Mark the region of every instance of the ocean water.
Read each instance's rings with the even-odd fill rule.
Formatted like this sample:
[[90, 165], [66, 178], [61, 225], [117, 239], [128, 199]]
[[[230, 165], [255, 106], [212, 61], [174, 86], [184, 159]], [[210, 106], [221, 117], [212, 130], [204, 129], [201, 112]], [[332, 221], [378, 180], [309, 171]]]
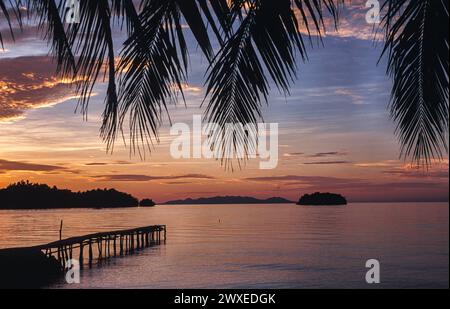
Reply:
[[[414, 203], [376, 204], [362, 203], [339, 207], [308, 207], [292, 205], [216, 205], [160, 206], [148, 208], [98, 210], [0, 211], [0, 248], [35, 245], [58, 240], [60, 219], [64, 220], [63, 238], [97, 232], [157, 224], [166, 224], [168, 231], [166, 244], [146, 249], [132, 256], [117, 258], [82, 271], [80, 285], [67, 285], [63, 282], [55, 283], [51, 288], [398, 288], [449, 288], [449, 203]], [[381, 284], [369, 285], [365, 282], [366, 261], [370, 259], [379, 259], [381, 270]]]

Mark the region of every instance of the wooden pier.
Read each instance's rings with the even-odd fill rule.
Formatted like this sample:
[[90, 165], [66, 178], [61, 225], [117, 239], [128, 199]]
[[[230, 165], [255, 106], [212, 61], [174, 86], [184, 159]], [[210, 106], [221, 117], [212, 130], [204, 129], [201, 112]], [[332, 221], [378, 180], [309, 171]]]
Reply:
[[165, 225], [157, 225], [131, 229], [97, 233], [65, 239], [47, 244], [35, 247], [43, 252], [49, 258], [56, 258], [61, 265], [62, 269], [66, 269], [71, 266], [66, 264], [71, 260], [78, 259], [81, 269], [86, 263], [91, 267], [95, 259], [99, 262], [115, 257], [127, 255], [151, 246], [160, 244], [166, 241], [167, 234]]
[[132, 254], [139, 250], [166, 242], [167, 230], [165, 225], [157, 225], [131, 229], [97, 233], [88, 235], [69, 238], [43, 245], [19, 248], [0, 249], [0, 288], [11, 288], [15, 287], [22, 288], [39, 288], [50, 284], [74, 266], [76, 261], [79, 262], [80, 269], [87, 265], [92, 268], [93, 263], [101, 263], [113, 257], [118, 257]]

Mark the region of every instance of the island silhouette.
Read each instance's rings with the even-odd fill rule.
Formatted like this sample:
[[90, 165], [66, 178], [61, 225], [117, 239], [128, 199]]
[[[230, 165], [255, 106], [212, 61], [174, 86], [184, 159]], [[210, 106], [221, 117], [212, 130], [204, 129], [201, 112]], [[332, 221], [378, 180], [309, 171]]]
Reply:
[[299, 200], [298, 205], [313, 206], [332, 206], [347, 205], [347, 201], [345, 197], [339, 194], [331, 193], [327, 193], [315, 192], [317, 193], [303, 195]]
[[26, 181], [23, 181], [9, 185], [7, 188], [0, 190], [0, 209], [52, 209], [75, 208], [108, 208], [131, 207], [138, 207], [140, 203], [138, 199], [129, 194], [118, 191], [114, 189], [98, 189], [82, 192], [74, 192], [64, 189], [59, 189], [55, 186], [51, 187], [45, 184], [37, 184]]
[[144, 199], [139, 202], [139, 206], [144, 207], [151, 207], [156, 206], [156, 203], [151, 199], [150, 199], [146, 198], [148, 199]]
[[169, 201], [163, 204], [168, 205], [187, 205], [198, 204], [202, 205], [213, 204], [284, 204], [289, 203], [291, 204], [295, 202], [279, 197], [273, 197], [266, 199], [258, 199], [253, 197], [237, 196], [216, 196], [212, 197], [203, 198], [205, 197], [195, 199], [189, 198], [180, 200]]

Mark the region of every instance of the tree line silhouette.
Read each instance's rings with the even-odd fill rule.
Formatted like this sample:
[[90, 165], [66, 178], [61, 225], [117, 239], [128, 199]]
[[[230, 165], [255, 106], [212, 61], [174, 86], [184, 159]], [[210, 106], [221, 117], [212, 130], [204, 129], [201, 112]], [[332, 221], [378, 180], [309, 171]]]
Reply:
[[22, 181], [10, 185], [4, 189], [0, 189], [0, 209], [51, 209], [74, 208], [107, 208], [130, 207], [135, 207], [139, 206], [139, 200], [131, 195], [126, 193], [121, 192], [114, 189], [98, 189], [82, 192], [74, 192], [64, 189], [59, 189], [55, 186], [51, 187], [45, 184], [30, 183], [29, 181]]
[[345, 197], [339, 194], [329, 193], [325, 193], [315, 192], [317, 193], [310, 194], [306, 194], [301, 197], [298, 203], [298, 205], [309, 205], [313, 206], [320, 205], [346, 205], [347, 201]]

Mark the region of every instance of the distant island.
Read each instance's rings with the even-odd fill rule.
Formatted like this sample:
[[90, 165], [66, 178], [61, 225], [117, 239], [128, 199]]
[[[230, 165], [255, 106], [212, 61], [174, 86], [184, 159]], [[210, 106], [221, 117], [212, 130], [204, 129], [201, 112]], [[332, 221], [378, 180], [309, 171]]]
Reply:
[[279, 197], [274, 197], [266, 199], [258, 199], [253, 197], [231, 196], [218, 196], [214, 197], [202, 198], [195, 199], [189, 198], [182, 200], [178, 200], [170, 201], [163, 204], [168, 205], [186, 205], [199, 204], [203, 205], [210, 204], [278, 204], [293, 203], [292, 201]]
[[302, 205], [321, 206], [319, 205], [328, 206], [343, 205], [347, 205], [347, 201], [346, 198], [339, 194], [329, 193], [323, 193], [317, 192], [313, 194], [306, 194], [302, 196], [297, 204]]
[[69, 190], [59, 189], [56, 187], [51, 187], [45, 184], [36, 184], [24, 181], [9, 185], [7, 188], [0, 190], [0, 209], [53, 209], [76, 208], [111, 208], [132, 207], [144, 206], [153, 206], [156, 204], [151, 200], [147, 199], [140, 202], [138, 199], [129, 194], [118, 191], [114, 189], [98, 189], [82, 192], [73, 192]]
[[144, 207], [152, 207], [156, 205], [156, 203], [151, 199], [144, 199], [139, 202], [139, 206]]

